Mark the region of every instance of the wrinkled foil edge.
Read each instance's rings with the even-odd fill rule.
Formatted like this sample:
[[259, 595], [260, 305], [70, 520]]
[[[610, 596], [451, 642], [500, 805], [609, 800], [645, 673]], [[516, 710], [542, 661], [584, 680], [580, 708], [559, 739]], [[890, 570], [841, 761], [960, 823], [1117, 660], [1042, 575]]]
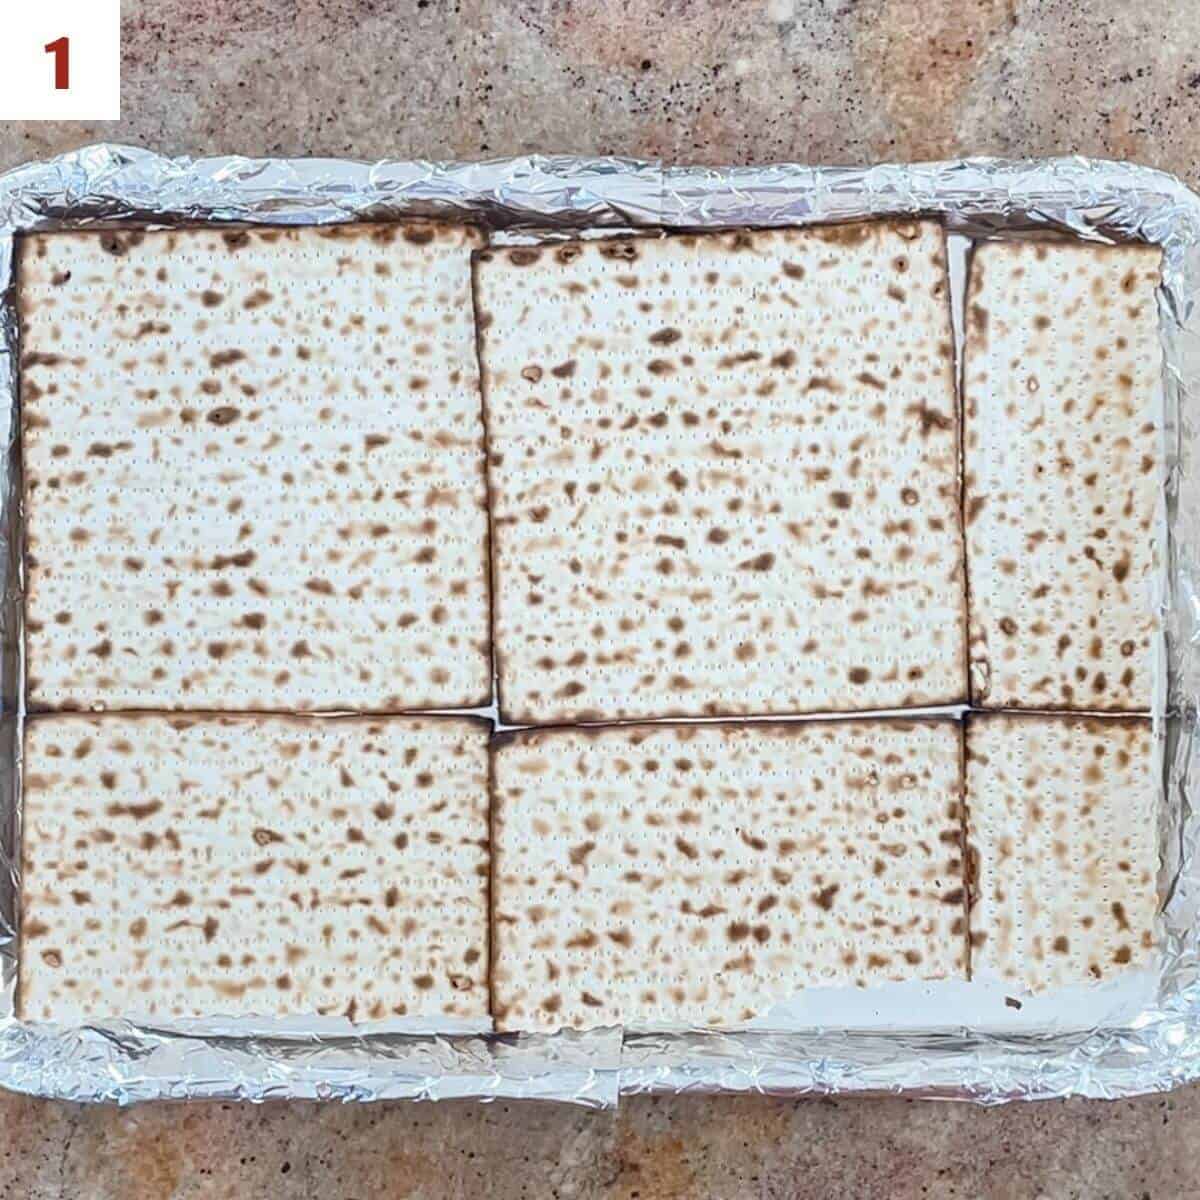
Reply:
[[[611, 1108], [621, 1092], [895, 1093], [998, 1103], [1016, 1098], [1123, 1097], [1172, 1088], [1200, 1078], [1200, 825], [1191, 802], [1200, 748], [1200, 473], [1192, 408], [1200, 380], [1200, 199], [1170, 175], [1134, 165], [1076, 158], [1028, 161], [982, 159], [862, 168], [820, 168], [791, 164], [726, 169], [678, 167], [618, 158], [527, 157], [466, 164], [320, 159], [166, 158], [145, 150], [103, 143], [0, 175], [0, 535], [4, 577], [0, 600], [0, 876], [0, 1085], [42, 1096], [125, 1103], [160, 1098], [334, 1099], [538, 1097]], [[1166, 504], [1169, 529], [1162, 607], [1168, 654], [1166, 699], [1154, 718], [1165, 764], [1161, 803], [1163, 955], [1158, 1003], [1125, 1026], [1066, 1033], [991, 1035], [964, 1028], [934, 1032], [815, 1030], [795, 1033], [701, 1031], [622, 1037], [620, 1029], [514, 1037], [381, 1034], [233, 1036], [120, 1023], [69, 1030], [15, 1020], [21, 701], [20, 527], [13, 235], [23, 231], [103, 225], [319, 224], [420, 215], [476, 222], [504, 240], [633, 230], [785, 226], [898, 214], [940, 215], [952, 231], [975, 236], [1049, 230], [1099, 242], [1146, 241], [1165, 251], [1160, 309], [1165, 365]]]

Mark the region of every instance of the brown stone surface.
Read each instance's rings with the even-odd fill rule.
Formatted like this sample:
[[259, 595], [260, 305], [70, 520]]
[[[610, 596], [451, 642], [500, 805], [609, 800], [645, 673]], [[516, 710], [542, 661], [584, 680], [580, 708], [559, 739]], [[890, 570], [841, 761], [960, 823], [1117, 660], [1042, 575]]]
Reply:
[[172, 153], [310, 154], [454, 158], [540, 151], [626, 154], [718, 163], [784, 159], [842, 163], [974, 153], [1025, 155], [1070, 152], [1135, 159], [1200, 179], [1194, 148], [1200, 135], [1200, 6], [1189, 0], [695, 0], [124, 0], [122, 122], [8, 123], [0, 127], [0, 167], [101, 139], [138, 143]]
[[464, 1102], [372, 1105], [164, 1105], [127, 1110], [75, 1106], [0, 1096], [0, 1200], [316, 1200], [898, 1200], [1180, 1200], [1197, 1195], [1194, 1137], [1200, 1122], [1200, 1090], [1112, 1103], [1056, 1102], [991, 1109], [900, 1100], [779, 1100], [757, 1097], [627, 1099], [617, 1115], [541, 1103], [481, 1105]]
[[[1200, 5], [1188, 0], [526, 0], [125, 0], [122, 122], [0, 124], [0, 168], [103, 138], [141, 144], [168, 152], [470, 157], [530, 151], [610, 152], [708, 162], [778, 159], [843, 162], [984, 153], [1021, 155], [1072, 152], [1137, 159], [1200, 181]], [[0, 1096], [0, 1200], [184, 1200], [221, 1197], [421, 1200], [444, 1197], [585, 1200], [917, 1200], [1169, 1200], [1200, 1195], [1200, 1088], [1164, 1097], [982, 1108], [888, 1100], [832, 1101], [694, 1097], [627, 1101], [618, 1116], [549, 1105], [157, 1106], [124, 1112]]]

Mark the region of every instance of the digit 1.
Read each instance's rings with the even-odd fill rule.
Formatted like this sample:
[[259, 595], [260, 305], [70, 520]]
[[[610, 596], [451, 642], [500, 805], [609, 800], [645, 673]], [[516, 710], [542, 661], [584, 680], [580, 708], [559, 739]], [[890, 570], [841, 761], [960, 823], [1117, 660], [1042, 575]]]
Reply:
[[59, 38], [44, 46], [44, 51], [54, 55], [54, 64], [55, 78], [54, 85], [56, 90], [67, 90], [69, 86], [69, 38], [64, 36]]

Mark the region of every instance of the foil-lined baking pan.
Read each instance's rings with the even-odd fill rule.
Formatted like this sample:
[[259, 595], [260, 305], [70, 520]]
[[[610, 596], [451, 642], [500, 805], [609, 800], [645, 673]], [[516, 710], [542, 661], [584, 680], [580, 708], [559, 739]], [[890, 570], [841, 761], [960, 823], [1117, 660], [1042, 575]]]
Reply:
[[[201, 1097], [366, 1099], [530, 1096], [608, 1107], [630, 1091], [896, 1092], [997, 1102], [1020, 1097], [1122, 1096], [1167, 1089], [1200, 1077], [1200, 824], [1189, 802], [1197, 774], [1197, 725], [1200, 706], [1200, 469], [1192, 407], [1200, 382], [1200, 199], [1169, 175], [1137, 166], [1076, 158], [1026, 162], [972, 160], [863, 168], [815, 168], [791, 164], [727, 169], [678, 167], [612, 158], [533, 157], [466, 164], [217, 158], [188, 161], [105, 143], [0, 175], [0, 436], [3, 446], [0, 623], [0, 1085], [35, 1094], [98, 1102]], [[1165, 364], [1162, 415], [1166, 460], [1160, 608], [1167, 655], [1153, 714], [1161, 768], [1161, 968], [1135, 996], [1110, 1005], [1073, 992], [1002, 1028], [971, 1023], [970, 984], [952, 984], [932, 1008], [921, 990], [870, 998], [868, 1018], [849, 1029], [834, 1004], [800, 1004], [770, 1029], [633, 1034], [614, 1029], [541, 1035], [377, 1031], [336, 1020], [200, 1021], [162, 1025], [119, 1021], [68, 1029], [14, 1019], [19, 924], [20, 748], [23, 711], [17, 331], [13, 290], [14, 236], [27, 231], [103, 226], [140, 228], [214, 223], [319, 224], [421, 215], [470, 220], [501, 241], [655, 230], [799, 225], [901, 214], [938, 215], [948, 226], [961, 306], [963, 256], [970, 239], [1048, 233], [1101, 242], [1149, 241], [1165, 252], [1159, 306]]]

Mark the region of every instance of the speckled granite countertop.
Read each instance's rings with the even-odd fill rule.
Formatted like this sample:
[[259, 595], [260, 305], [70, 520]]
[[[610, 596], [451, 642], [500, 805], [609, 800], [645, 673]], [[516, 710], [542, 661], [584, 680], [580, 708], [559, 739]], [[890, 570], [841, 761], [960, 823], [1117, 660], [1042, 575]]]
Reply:
[[[972, 153], [1023, 155], [1070, 152], [1135, 159], [1200, 182], [1192, 147], [1200, 146], [1200, 6], [1192, 0], [249, 0], [124, 0], [122, 122], [0, 124], [0, 168], [99, 139], [140, 143], [166, 152], [461, 157], [540, 151], [629, 154], [699, 162], [906, 160]], [[159, 1106], [124, 1112], [0, 1096], [0, 1200], [184, 1200], [216, 1198], [635, 1200], [1069, 1200], [1175, 1200], [1200, 1195], [1200, 1088], [1127, 1102], [1072, 1102], [990, 1109], [889, 1100], [848, 1101], [686, 1097], [627, 1101], [618, 1116], [545, 1105]]]

